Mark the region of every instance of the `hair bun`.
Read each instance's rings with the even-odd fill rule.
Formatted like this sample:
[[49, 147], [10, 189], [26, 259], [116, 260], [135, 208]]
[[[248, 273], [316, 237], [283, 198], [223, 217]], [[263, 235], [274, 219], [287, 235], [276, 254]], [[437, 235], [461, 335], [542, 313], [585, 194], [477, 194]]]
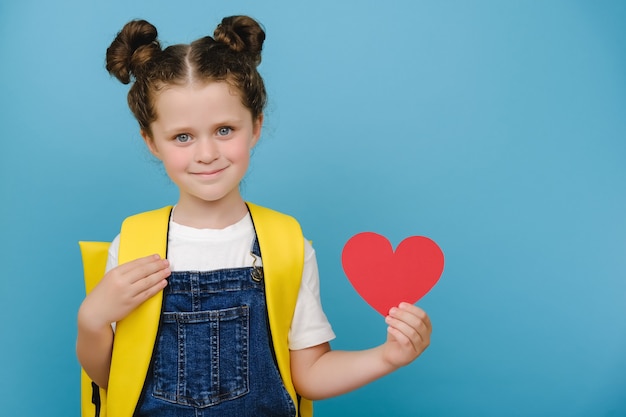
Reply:
[[151, 60], [161, 51], [161, 46], [157, 39], [157, 28], [145, 20], [135, 20], [127, 23], [118, 34], [107, 50], [106, 57], [106, 68], [110, 74], [114, 76], [123, 83], [128, 84], [132, 76], [136, 78], [138, 74], [141, 74], [146, 65]]
[[259, 23], [250, 17], [246, 16], [232, 16], [224, 18], [214, 31], [214, 37], [216, 41], [226, 45], [233, 51], [245, 53], [249, 54], [253, 59], [257, 65], [261, 62], [261, 54], [263, 43], [265, 39], [265, 32]]

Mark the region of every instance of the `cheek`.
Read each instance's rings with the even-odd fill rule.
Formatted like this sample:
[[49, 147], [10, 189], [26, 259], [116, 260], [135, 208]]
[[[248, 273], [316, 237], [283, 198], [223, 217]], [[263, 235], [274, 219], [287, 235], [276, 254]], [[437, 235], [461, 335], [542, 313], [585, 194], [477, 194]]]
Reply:
[[184, 169], [187, 167], [189, 161], [185, 154], [181, 152], [168, 152], [162, 154], [161, 160], [165, 168], [168, 172], [172, 171], [176, 171]]
[[249, 144], [242, 141], [241, 143], [233, 143], [228, 147], [223, 149], [221, 153], [233, 162], [246, 163], [250, 160], [250, 149]]
[[243, 148], [245, 149], [241, 149], [238, 154], [239, 158], [242, 162], [247, 161], [250, 159], [250, 149], [248, 148]]

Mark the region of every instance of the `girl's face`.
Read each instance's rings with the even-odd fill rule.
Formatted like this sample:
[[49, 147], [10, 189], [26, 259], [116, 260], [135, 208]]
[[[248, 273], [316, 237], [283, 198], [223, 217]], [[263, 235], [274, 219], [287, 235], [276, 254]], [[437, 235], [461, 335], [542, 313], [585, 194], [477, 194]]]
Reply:
[[237, 204], [241, 199], [238, 186], [249, 166], [250, 151], [259, 139], [262, 123], [262, 117], [256, 120], [252, 119], [251, 113], [241, 102], [239, 95], [225, 82], [211, 82], [207, 84], [196, 84], [181, 86], [171, 86], [158, 93], [155, 104], [157, 119], [151, 124], [152, 138], [145, 132], [141, 132], [151, 152], [162, 161], [168, 175], [180, 190], [179, 206], [217, 202]]

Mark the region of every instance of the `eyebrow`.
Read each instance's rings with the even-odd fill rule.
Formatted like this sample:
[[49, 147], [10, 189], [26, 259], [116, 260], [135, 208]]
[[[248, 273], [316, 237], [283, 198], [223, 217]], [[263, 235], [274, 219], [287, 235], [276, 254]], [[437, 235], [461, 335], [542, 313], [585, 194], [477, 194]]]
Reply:
[[[190, 131], [193, 130], [197, 130], [190, 125], [179, 125], [172, 127], [164, 127], [163, 132], [167, 134], [171, 134]], [[245, 121], [242, 119], [225, 119], [217, 123], [212, 124], [212, 128], [216, 129], [220, 127], [229, 126], [236, 126], [241, 125]]]

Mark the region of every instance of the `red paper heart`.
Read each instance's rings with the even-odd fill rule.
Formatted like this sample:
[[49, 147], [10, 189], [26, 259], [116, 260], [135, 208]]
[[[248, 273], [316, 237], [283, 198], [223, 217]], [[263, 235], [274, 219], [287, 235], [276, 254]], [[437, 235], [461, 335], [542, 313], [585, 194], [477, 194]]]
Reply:
[[413, 304], [430, 291], [439, 279], [443, 271], [444, 263], [444, 257], [443, 253], [437, 244], [429, 238], [421, 236], [412, 236], [402, 241], [394, 252], [391, 243], [383, 236], [370, 232], [363, 232], [354, 236], [345, 244], [342, 254], [342, 262], [344, 271], [352, 285], [365, 301], [385, 317], [388, 313], [390, 308], [397, 305], [403, 301]]

